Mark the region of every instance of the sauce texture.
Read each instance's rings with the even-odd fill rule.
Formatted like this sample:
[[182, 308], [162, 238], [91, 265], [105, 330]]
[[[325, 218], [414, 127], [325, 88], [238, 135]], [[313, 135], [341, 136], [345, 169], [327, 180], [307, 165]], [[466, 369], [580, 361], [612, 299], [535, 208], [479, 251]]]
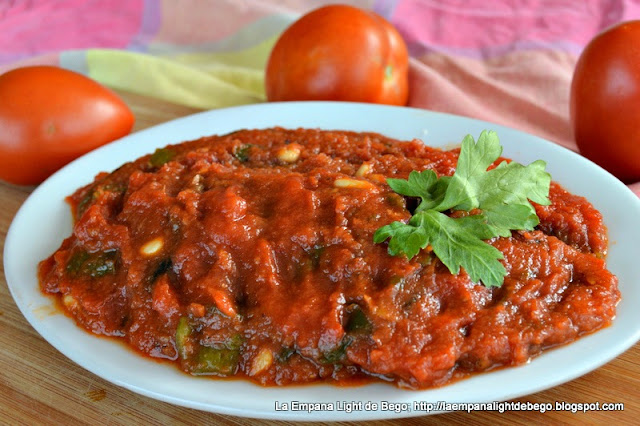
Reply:
[[404, 142], [371, 133], [276, 128], [263, 130], [244, 130], [169, 146], [98, 177], [69, 197], [75, 220], [73, 233], [52, 256], [41, 262], [39, 270], [42, 291], [55, 295], [79, 325], [96, 334], [119, 337], [145, 355], [174, 361], [189, 374], [245, 377], [264, 385], [287, 385], [327, 380], [341, 385], [366, 377], [393, 382], [401, 387], [427, 388], [494, 367], [522, 364], [546, 348], [564, 344], [611, 323], [620, 297], [616, 277], [606, 269], [607, 233], [600, 214], [586, 199], [569, 193], [552, 181], [549, 206], [535, 206], [541, 223], [535, 230], [489, 241], [503, 253], [507, 275], [501, 288], [488, 288], [472, 282], [464, 271], [455, 276], [425, 249], [412, 260], [388, 255], [386, 244], [373, 244], [373, 234], [381, 226], [410, 217], [406, 199], [388, 188], [386, 177], [406, 178], [412, 170], [433, 169], [439, 175], [453, 175], [459, 150], [443, 151], [426, 146], [419, 140]]

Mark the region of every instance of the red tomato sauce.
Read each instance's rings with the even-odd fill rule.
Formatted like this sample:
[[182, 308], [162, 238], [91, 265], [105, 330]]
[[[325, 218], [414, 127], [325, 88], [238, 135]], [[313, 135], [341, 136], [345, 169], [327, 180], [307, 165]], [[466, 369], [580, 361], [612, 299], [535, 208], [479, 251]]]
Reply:
[[458, 150], [443, 151], [426, 146], [420, 141], [401, 142], [374, 133], [279, 129], [245, 130], [170, 146], [125, 165], [110, 174], [104, 173], [69, 197], [76, 221], [72, 234], [52, 256], [40, 263], [41, 290], [56, 296], [79, 325], [96, 334], [119, 337], [143, 354], [174, 361], [185, 371], [194, 375], [241, 376], [264, 385], [285, 385], [325, 380], [344, 384], [365, 376], [393, 382], [402, 387], [423, 388], [440, 385], [474, 372], [524, 363], [546, 348], [562, 345], [612, 322], [620, 296], [616, 277], [606, 269], [607, 235], [601, 216], [585, 199], [568, 193], [554, 182], [551, 186], [551, 206], [535, 206], [541, 222], [536, 230], [489, 241], [503, 253], [507, 275], [501, 288], [488, 288], [472, 282], [464, 271], [455, 277], [426, 250], [411, 260], [388, 255], [386, 244], [373, 244], [375, 230], [394, 221], [410, 219], [405, 199], [388, 188], [385, 177], [406, 178], [411, 170], [434, 169], [440, 176], [454, 173]]

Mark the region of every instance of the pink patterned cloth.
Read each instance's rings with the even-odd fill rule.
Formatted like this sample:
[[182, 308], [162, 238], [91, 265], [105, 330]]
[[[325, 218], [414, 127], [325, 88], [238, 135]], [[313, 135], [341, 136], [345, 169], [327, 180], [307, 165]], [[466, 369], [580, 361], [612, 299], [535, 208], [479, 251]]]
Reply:
[[[411, 106], [477, 118], [513, 127], [548, 139], [571, 149], [576, 149], [568, 117], [568, 103], [570, 82], [577, 57], [588, 41], [598, 32], [612, 24], [640, 16], [640, 2], [630, 0], [451, 0], [353, 0], [345, 2], [374, 10], [393, 23], [408, 43], [411, 54]], [[318, 6], [322, 2], [299, 0], [174, 0], [170, 1], [148, 0], [5, 0], [0, 3], [0, 72], [20, 65], [36, 63], [60, 64], [67, 51], [94, 48], [111, 48], [150, 53], [201, 50], [224, 51], [249, 47], [277, 34], [300, 14]], [[629, 187], [640, 196], [640, 182]]]
[[58, 1], [34, 0], [0, 1], [0, 45], [0, 64], [6, 64], [30, 58], [35, 55], [54, 53], [70, 49], [105, 47], [127, 49], [133, 47], [137, 37], [142, 29], [143, 17], [150, 12], [145, 6], [145, 0], [108, 1], [100, 0], [87, 1], [83, 0], [62, 0]]

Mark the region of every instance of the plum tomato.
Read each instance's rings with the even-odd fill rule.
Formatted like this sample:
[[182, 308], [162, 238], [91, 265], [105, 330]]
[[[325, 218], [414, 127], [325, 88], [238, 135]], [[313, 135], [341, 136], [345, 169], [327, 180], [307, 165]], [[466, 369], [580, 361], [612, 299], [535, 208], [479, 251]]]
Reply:
[[314, 10], [303, 16], [284, 31], [272, 50], [266, 68], [266, 92], [268, 101], [323, 100], [353, 101], [399, 105], [406, 105], [408, 98], [408, 53], [406, 44], [396, 29], [382, 17], [372, 12], [345, 5], [329, 5]]
[[40, 183], [51, 174], [75, 158], [97, 147], [126, 135], [131, 131], [134, 121], [134, 116], [128, 107], [116, 94], [94, 81], [80, 74], [54, 66], [29, 66], [15, 69], [0, 75], [0, 179], [19, 185], [32, 185]]
[[575, 138], [581, 154], [603, 167], [626, 183], [640, 180], [640, 21], [627, 21], [606, 29], [591, 40], [582, 53], [576, 65], [571, 86], [570, 99], [570, 116]]

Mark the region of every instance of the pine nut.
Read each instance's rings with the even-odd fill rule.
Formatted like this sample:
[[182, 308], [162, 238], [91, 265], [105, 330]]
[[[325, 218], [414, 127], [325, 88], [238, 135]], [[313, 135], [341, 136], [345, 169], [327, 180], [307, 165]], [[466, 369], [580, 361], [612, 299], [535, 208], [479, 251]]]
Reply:
[[258, 354], [253, 360], [251, 365], [251, 369], [249, 373], [250, 376], [254, 376], [260, 373], [268, 368], [272, 364], [273, 360], [273, 356], [271, 350], [265, 348], [261, 350]]
[[371, 183], [365, 180], [360, 180], [348, 178], [339, 178], [334, 181], [334, 187], [341, 188], [368, 188], [373, 187]]
[[301, 152], [301, 147], [296, 144], [290, 144], [280, 149], [277, 153], [277, 158], [282, 161], [288, 163], [292, 163], [298, 160], [300, 156]]
[[140, 253], [145, 256], [152, 256], [157, 254], [163, 249], [164, 242], [162, 237], [158, 237], [149, 241], [143, 245], [140, 249]]

